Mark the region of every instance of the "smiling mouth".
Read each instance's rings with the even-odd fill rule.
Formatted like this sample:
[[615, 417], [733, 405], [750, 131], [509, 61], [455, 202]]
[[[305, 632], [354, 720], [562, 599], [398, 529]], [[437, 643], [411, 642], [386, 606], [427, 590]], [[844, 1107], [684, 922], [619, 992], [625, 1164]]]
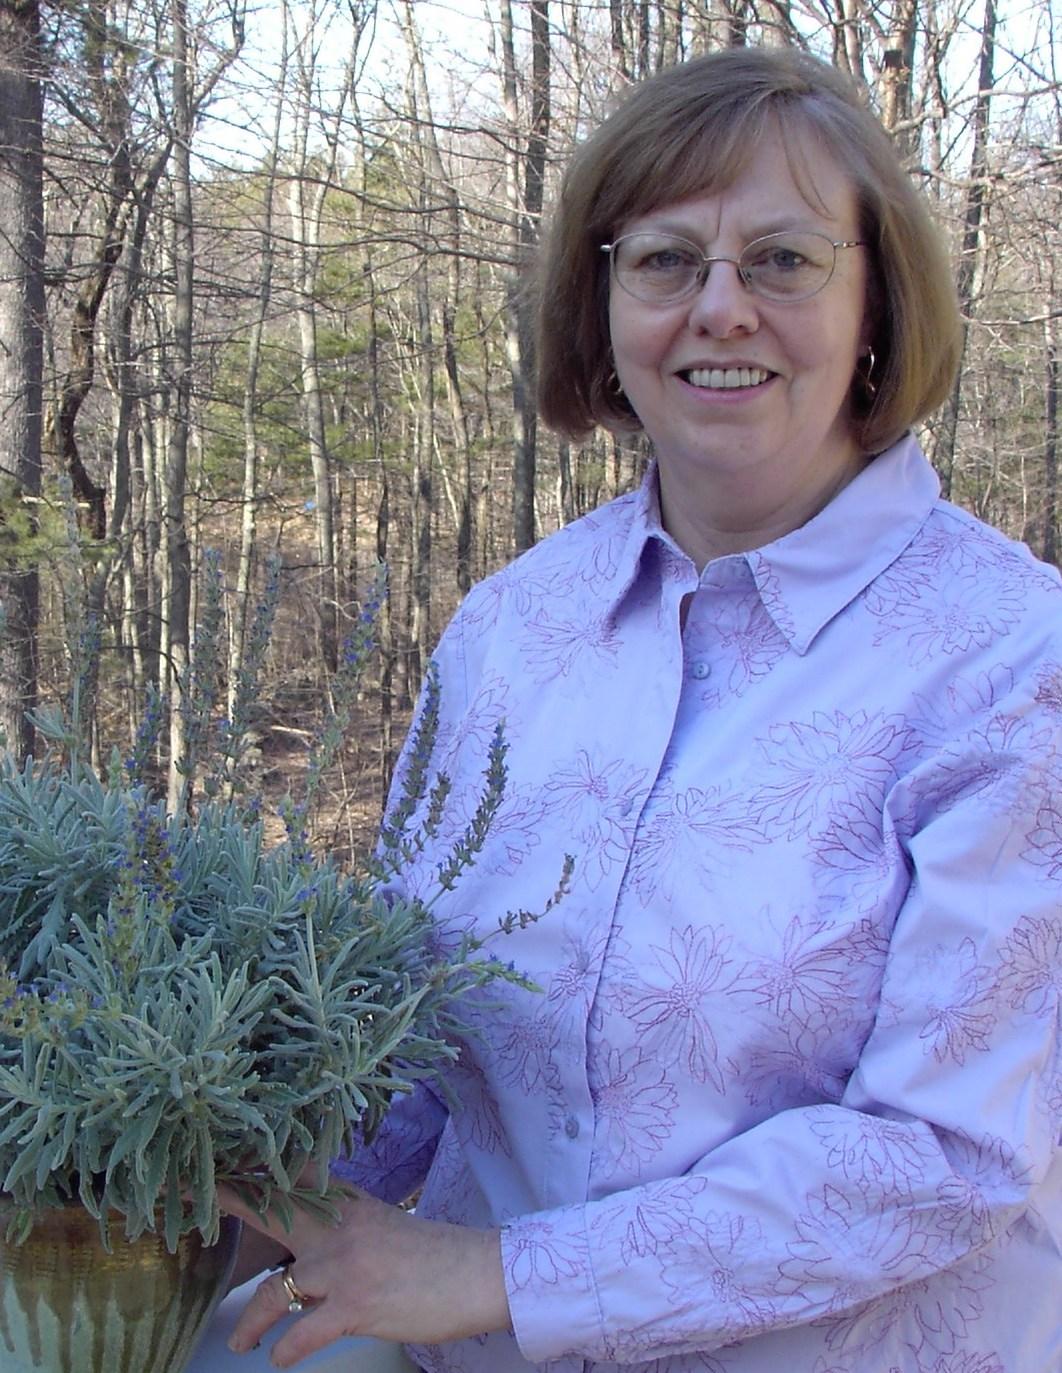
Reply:
[[716, 389], [737, 389], [754, 387], [763, 384], [775, 374], [763, 369], [742, 367], [723, 369], [689, 369], [679, 374], [689, 383], [697, 388]]

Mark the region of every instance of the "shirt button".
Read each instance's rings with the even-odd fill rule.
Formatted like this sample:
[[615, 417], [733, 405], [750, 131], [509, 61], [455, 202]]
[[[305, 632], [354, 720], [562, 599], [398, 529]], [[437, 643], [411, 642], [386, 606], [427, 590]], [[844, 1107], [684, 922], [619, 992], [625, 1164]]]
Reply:
[[691, 669], [691, 676], [697, 680], [703, 680], [709, 678], [711, 671], [711, 664], [703, 660], [698, 660], [693, 663]]
[[578, 1137], [580, 1130], [579, 1123], [574, 1115], [568, 1115], [564, 1124], [564, 1131], [566, 1135], [571, 1141]]

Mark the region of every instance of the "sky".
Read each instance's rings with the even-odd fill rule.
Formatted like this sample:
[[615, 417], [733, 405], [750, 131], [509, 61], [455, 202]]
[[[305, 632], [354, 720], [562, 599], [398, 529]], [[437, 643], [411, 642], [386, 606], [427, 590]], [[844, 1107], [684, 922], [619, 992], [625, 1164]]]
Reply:
[[[261, 0], [248, 8], [245, 45], [236, 72], [243, 93], [222, 95], [214, 101], [200, 134], [198, 150], [201, 158], [239, 165], [259, 160], [271, 138], [278, 63], [284, 39], [283, 5], [277, 0]], [[448, 102], [456, 74], [464, 83], [490, 67], [489, 32], [484, 13], [484, 0], [414, 0], [432, 93], [442, 105]], [[362, 99], [370, 98], [405, 74], [405, 45], [391, 0], [380, 0], [374, 24], [361, 45], [357, 85]], [[334, 93], [341, 82], [350, 51], [352, 29], [346, 7], [329, 0], [291, 0], [300, 35], [310, 27], [306, 18], [316, 10], [321, 50], [317, 61], [318, 79], [324, 92]], [[289, 31], [289, 45], [297, 40]]]
[[[242, 95], [228, 95], [214, 103], [197, 145], [201, 158], [238, 166], [259, 162], [270, 142], [273, 118], [272, 100], [283, 33], [281, 0], [260, 0], [248, 13], [247, 40], [239, 66]], [[489, 47], [489, 27], [485, 14], [490, 0], [415, 0], [414, 7], [437, 113], [452, 109], [466, 90], [479, 88], [489, 101], [497, 100], [498, 78]], [[996, 118], [1005, 118], [1009, 91], [1024, 92], [1030, 82], [1027, 74], [1017, 72], [1007, 52], [1032, 53], [1049, 78], [1052, 55], [1062, 71], [1062, 54], [1051, 52], [1050, 37], [1044, 32], [1050, 0], [997, 0], [999, 13]], [[405, 47], [395, 12], [396, 0], [379, 0], [371, 41], [363, 44], [357, 80], [359, 99], [366, 105], [387, 86], [392, 92], [403, 81], [406, 65]], [[323, 106], [331, 105], [349, 53], [351, 29], [348, 6], [333, 0], [290, 0], [300, 31], [307, 31], [306, 16], [316, 9], [324, 33], [318, 67]], [[964, 89], [969, 102], [975, 97], [979, 36], [985, 0], [942, 0], [955, 6], [962, 17], [949, 76], [953, 89]], [[526, 3], [514, 4], [518, 24], [526, 21]]]

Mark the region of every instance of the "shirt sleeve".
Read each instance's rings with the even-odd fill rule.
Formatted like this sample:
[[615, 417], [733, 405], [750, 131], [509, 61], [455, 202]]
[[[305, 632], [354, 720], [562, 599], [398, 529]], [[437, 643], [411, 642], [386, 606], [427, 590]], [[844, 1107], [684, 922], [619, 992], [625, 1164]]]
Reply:
[[873, 1322], [876, 1299], [965, 1263], [974, 1284], [984, 1255], [1057, 1189], [1062, 1091], [1059, 1012], [1062, 963], [1062, 691], [1044, 692], [1033, 680], [1012, 691], [990, 717], [938, 750], [891, 790], [885, 818], [906, 852], [911, 881], [892, 930], [875, 1021], [840, 1101], [783, 1111], [711, 1151], [684, 1175], [516, 1220], [503, 1231], [503, 1260], [515, 1332], [524, 1357], [535, 1363], [570, 1355], [625, 1363], [713, 1349], [761, 1333], [819, 1320]]
[[330, 1170], [334, 1177], [361, 1187], [383, 1200], [395, 1204], [405, 1201], [422, 1185], [432, 1161], [448, 1113], [444, 1105], [425, 1083], [418, 1083], [411, 1093], [396, 1096], [372, 1142], [359, 1146], [350, 1156], [334, 1159]]

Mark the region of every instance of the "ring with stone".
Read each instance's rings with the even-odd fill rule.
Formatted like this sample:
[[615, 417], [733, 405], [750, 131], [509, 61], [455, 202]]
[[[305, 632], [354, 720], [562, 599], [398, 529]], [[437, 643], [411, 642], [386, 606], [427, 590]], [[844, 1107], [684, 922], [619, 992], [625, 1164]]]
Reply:
[[312, 1299], [297, 1287], [289, 1268], [284, 1271], [282, 1277], [283, 1286], [288, 1296], [288, 1312], [295, 1314], [301, 1313]]

